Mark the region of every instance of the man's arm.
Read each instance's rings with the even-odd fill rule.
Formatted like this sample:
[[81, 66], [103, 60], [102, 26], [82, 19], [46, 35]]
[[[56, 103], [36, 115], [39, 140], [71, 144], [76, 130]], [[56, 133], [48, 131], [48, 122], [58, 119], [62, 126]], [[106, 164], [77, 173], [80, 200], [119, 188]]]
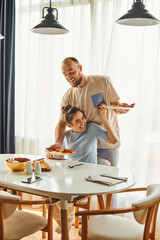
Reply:
[[[52, 145], [48, 148], [56, 149], [60, 149], [62, 146], [63, 140], [65, 136], [65, 133], [66, 125], [65, 121], [61, 120], [60, 119], [55, 129], [55, 144]], [[47, 158], [49, 159], [53, 159], [54, 157], [54, 155], [49, 153], [49, 151], [46, 155]], [[62, 158], [65, 156], [61, 156]], [[47, 147], [46, 149], [48, 149]]]
[[112, 101], [111, 105], [119, 105], [120, 104], [120, 100], [117, 100], [113, 102]]
[[66, 122], [62, 120], [59, 120], [59, 121], [55, 129], [55, 144], [61, 145], [60, 146], [61, 148], [63, 141], [63, 140], [65, 136]]
[[60, 119], [57, 125], [56, 124], [55, 133], [55, 144], [51, 145], [52, 146], [45, 148], [47, 149], [51, 149], [49, 148], [56, 149], [60, 149], [62, 147], [64, 136], [65, 138], [65, 133], [66, 125], [65, 121], [61, 120]]

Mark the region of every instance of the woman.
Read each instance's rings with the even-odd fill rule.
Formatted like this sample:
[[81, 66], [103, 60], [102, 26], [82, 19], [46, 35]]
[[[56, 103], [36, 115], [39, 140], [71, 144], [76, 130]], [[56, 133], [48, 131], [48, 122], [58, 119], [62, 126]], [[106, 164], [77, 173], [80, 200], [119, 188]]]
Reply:
[[[79, 109], [75, 107], [71, 107], [70, 105], [66, 105], [68, 106], [62, 108], [65, 115], [65, 119], [68, 127], [72, 129], [66, 131], [66, 134], [63, 143], [63, 147], [67, 148], [68, 149], [74, 149], [75, 153], [70, 154], [70, 159], [76, 161], [93, 163], [97, 163], [97, 139], [101, 139], [108, 142], [106, 143], [114, 144], [118, 142], [118, 138], [115, 133], [110, 124], [107, 118], [107, 110], [106, 105], [103, 103], [98, 107], [99, 115], [103, 124], [104, 128], [95, 123], [87, 123], [84, 113]], [[47, 158], [53, 158], [52, 154], [47, 154]]]
[[[68, 149], [74, 149], [76, 152], [69, 155], [70, 160], [85, 162], [93, 163], [97, 164], [97, 139], [101, 139], [111, 144], [114, 144], [118, 142], [118, 139], [107, 118], [107, 110], [106, 106], [103, 102], [98, 108], [99, 114], [105, 130], [96, 123], [87, 123], [84, 113], [79, 109], [75, 107], [71, 107], [70, 105], [63, 107], [63, 113], [65, 114], [65, 118], [67, 125], [71, 129], [67, 131], [64, 139], [63, 146]], [[58, 233], [62, 232], [61, 231], [61, 224], [60, 203], [54, 205], [53, 216], [59, 226], [54, 230]], [[71, 202], [68, 205], [68, 224], [70, 229], [74, 220], [74, 206]], [[47, 153], [47, 158], [53, 158], [53, 154]], [[52, 146], [48, 147], [52, 149]], [[104, 161], [108, 162], [106, 159]]]

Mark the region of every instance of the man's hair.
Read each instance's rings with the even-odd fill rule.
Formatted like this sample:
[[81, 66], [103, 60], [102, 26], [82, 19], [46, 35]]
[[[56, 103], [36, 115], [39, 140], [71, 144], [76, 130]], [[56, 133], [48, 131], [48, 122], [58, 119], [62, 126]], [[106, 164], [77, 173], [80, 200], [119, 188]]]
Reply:
[[76, 64], [80, 64], [78, 60], [76, 58], [72, 57], [68, 57], [64, 59], [63, 62], [63, 63], [69, 60], [70, 60], [76, 63]]

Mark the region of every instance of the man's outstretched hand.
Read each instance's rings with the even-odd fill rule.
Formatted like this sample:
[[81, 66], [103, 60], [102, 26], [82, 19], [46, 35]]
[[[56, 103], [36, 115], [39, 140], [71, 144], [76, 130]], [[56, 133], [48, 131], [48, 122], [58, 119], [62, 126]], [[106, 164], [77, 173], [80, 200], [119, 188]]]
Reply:
[[[136, 103], [130, 104], [124, 103], [120, 103], [117, 105], [115, 105], [116, 108], [116, 106], [120, 108], [120, 109], [114, 109], [115, 113], [120, 114], [124, 114], [128, 112], [129, 112], [130, 108], [133, 108], [135, 104]], [[122, 109], [121, 110], [121, 106], [123, 108], [123, 107], [126, 108], [128, 109]], [[113, 104], [110, 106], [115, 106]]]

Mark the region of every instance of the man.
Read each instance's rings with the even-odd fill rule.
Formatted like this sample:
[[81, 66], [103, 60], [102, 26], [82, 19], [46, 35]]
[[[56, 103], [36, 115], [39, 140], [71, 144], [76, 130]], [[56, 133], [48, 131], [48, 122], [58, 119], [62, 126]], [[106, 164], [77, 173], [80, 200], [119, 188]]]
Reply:
[[[82, 110], [84, 113], [88, 122], [94, 122], [100, 125], [102, 125], [98, 112], [97, 107], [100, 103], [104, 102], [108, 105], [115, 105], [120, 104], [119, 97], [112, 85], [109, 78], [105, 76], [100, 75], [94, 76], [86, 76], [82, 71], [82, 66], [77, 59], [72, 57], [67, 57], [69, 58], [64, 59], [62, 63], [62, 72], [67, 81], [70, 83], [71, 87], [64, 95], [61, 104], [61, 108], [69, 104], [78, 108]], [[117, 166], [119, 157], [119, 143], [115, 144], [111, 144], [107, 143], [102, 140], [99, 140], [98, 145], [98, 156], [109, 160], [112, 166]], [[60, 119], [56, 127], [55, 132], [55, 144], [51, 147], [61, 148], [65, 134], [66, 124], [64, 116], [61, 109]], [[119, 136], [119, 129], [117, 117], [117, 113], [125, 113], [129, 110], [122, 110], [118, 111], [112, 110], [108, 110], [108, 118], [117, 135]]]
[[[86, 118], [87, 122], [94, 122], [100, 125], [102, 125], [98, 111], [98, 105], [103, 102], [107, 105], [115, 105], [120, 104], [119, 97], [112, 85], [109, 78], [105, 76], [86, 76], [82, 71], [82, 66], [76, 58], [70, 57], [64, 59], [62, 63], [62, 72], [67, 81], [70, 83], [71, 87], [64, 95], [61, 104], [61, 109], [60, 118], [55, 130], [55, 144], [49, 147], [57, 148], [61, 148], [63, 143], [64, 135], [65, 137], [66, 124], [65, 117], [62, 111], [62, 107], [69, 105], [76, 107], [83, 111]], [[116, 144], [110, 144], [102, 140], [99, 140], [98, 145], [97, 153], [99, 157], [109, 160], [112, 166], [117, 166], [119, 158], [119, 142]], [[114, 129], [118, 137], [119, 135], [119, 128], [117, 118], [117, 113], [125, 113], [129, 110], [118, 111], [108, 109], [108, 114], [107, 118]], [[57, 222], [59, 226], [55, 231], [60, 233], [60, 205], [54, 206], [54, 218]], [[74, 219], [74, 209], [73, 204], [68, 204], [68, 217], [69, 226], [71, 227]], [[51, 157], [48, 152], [47, 157]], [[116, 202], [116, 199], [113, 200]]]

